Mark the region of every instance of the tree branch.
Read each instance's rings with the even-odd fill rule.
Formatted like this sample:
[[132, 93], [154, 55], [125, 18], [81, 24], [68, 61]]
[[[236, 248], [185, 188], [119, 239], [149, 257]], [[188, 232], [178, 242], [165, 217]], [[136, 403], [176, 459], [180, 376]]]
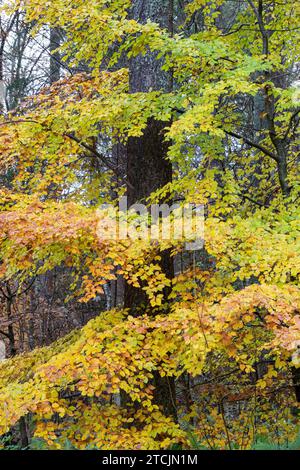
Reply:
[[9, 334], [5, 332], [2, 330], [0, 330], [0, 334], [1, 334], [9, 339], [10, 339], [10, 338]]
[[224, 130], [225, 133], [237, 139], [242, 140], [248, 145], [257, 149], [264, 153], [264, 154], [268, 156], [278, 163], [279, 160], [276, 154], [272, 152], [263, 146], [241, 135], [231, 131]]

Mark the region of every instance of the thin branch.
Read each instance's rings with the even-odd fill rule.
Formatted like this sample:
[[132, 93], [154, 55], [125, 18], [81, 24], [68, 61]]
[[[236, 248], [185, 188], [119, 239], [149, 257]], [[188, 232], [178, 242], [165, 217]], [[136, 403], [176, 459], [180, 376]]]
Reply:
[[[87, 150], [100, 160], [112, 171], [119, 177], [120, 176], [117, 171], [115, 166], [110, 163], [105, 157], [91, 146], [87, 144], [81, 140], [73, 134], [69, 133], [63, 133], [62, 135], [78, 143], [79, 145]], [[18, 119], [16, 120], [7, 121], [0, 123], [0, 127], [8, 124], [29, 123], [33, 123], [41, 125], [43, 128], [45, 125], [33, 119]], [[126, 179], [125, 183], [132, 189], [135, 189], [130, 182]], [[45, 129], [51, 132], [50, 127]]]
[[284, 135], [283, 140], [287, 139], [289, 133], [292, 127], [293, 122], [294, 120], [300, 112], [300, 108], [298, 108], [292, 115], [290, 119], [290, 121], [287, 129]]
[[279, 160], [276, 154], [275, 154], [263, 146], [241, 135], [231, 131], [224, 130], [225, 133], [237, 139], [242, 140], [248, 145], [257, 149], [261, 151], [266, 155], [273, 159], [274, 160], [278, 163]]
[[237, 194], [242, 198], [248, 200], [253, 203], [261, 207], [266, 207], [266, 205], [259, 201], [253, 199], [249, 196], [246, 195], [242, 193]]
[[[119, 175], [117, 171], [115, 166], [113, 166], [110, 162], [109, 163], [105, 157], [91, 146], [90, 146], [84, 142], [83, 142], [77, 137], [73, 134], [68, 133], [64, 133], [63, 135], [78, 143], [81, 146], [90, 152], [96, 157], [102, 161], [105, 165], [119, 177]], [[134, 188], [128, 180], [125, 180], [126, 184], [132, 189], [134, 189]]]
[[10, 335], [2, 330], [0, 330], [0, 334], [1, 334], [9, 339], [10, 339]]
[[110, 162], [109, 163], [105, 157], [91, 146], [82, 141], [77, 137], [73, 134], [69, 133], [64, 133], [63, 135], [76, 142], [81, 146], [90, 152], [99, 159], [110, 169], [115, 172], [115, 168]]

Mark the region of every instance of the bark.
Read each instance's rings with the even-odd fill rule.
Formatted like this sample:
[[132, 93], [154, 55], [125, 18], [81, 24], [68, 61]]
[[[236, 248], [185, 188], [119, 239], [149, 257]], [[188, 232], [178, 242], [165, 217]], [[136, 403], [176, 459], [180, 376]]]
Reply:
[[[15, 337], [13, 325], [11, 322], [8, 326], [8, 330], [9, 350], [9, 357], [14, 357], [17, 353], [15, 341]], [[7, 292], [6, 303], [7, 317], [8, 321], [11, 320], [12, 316], [13, 296], [10, 289], [8, 282], [7, 284]]]
[[[19, 421], [20, 444], [22, 449], [28, 448], [29, 442], [26, 419], [25, 417], [21, 417]], [[8, 329], [9, 351], [9, 357], [14, 357], [17, 353], [15, 341], [15, 336], [13, 326], [13, 324], [9, 324]], [[12, 309], [14, 297], [11, 291], [9, 284], [7, 283], [6, 287], [7, 289], [6, 305], [7, 311], [7, 315], [8, 321], [12, 316]]]
[[300, 402], [300, 369], [298, 368], [292, 367], [292, 376], [294, 388], [296, 399], [299, 404]]
[[21, 449], [27, 449], [29, 445], [28, 431], [27, 426], [26, 417], [21, 417], [19, 421], [19, 425], [20, 439]]
[[[164, 139], [164, 129], [168, 123], [157, 121], [152, 118], [148, 121], [145, 131], [141, 137], [129, 139], [126, 150], [127, 158], [127, 178], [129, 183], [127, 193], [129, 206], [137, 202], [145, 202], [147, 198], [152, 192], [168, 183], [172, 180], [172, 165], [166, 158], [168, 146]], [[172, 74], [161, 71], [161, 63], [153, 53], [148, 52], [145, 56], [138, 56], [130, 61], [130, 93], [145, 92], [152, 90], [160, 90], [169, 91], [172, 86]], [[162, 1], [155, 0], [147, 2], [143, 0], [134, 0], [130, 16], [142, 23], [151, 20], [159, 23], [163, 27], [171, 31], [173, 2], [168, 0]], [[165, 414], [176, 419], [175, 386], [173, 378], [162, 377], [157, 373], [154, 373], [154, 401], [161, 406]], [[131, 315], [139, 315], [148, 306], [149, 302], [143, 290], [126, 284], [125, 289], [125, 308], [129, 308]], [[161, 266], [162, 270], [169, 278], [173, 278], [173, 262], [168, 251], [162, 254]], [[169, 291], [165, 289], [165, 302]], [[150, 313], [155, 314], [154, 309]]]
[[50, 60], [50, 84], [52, 84], [60, 79], [60, 53], [56, 50], [60, 45], [60, 40], [61, 40], [59, 28], [55, 27], [50, 29], [50, 55], [51, 53]]

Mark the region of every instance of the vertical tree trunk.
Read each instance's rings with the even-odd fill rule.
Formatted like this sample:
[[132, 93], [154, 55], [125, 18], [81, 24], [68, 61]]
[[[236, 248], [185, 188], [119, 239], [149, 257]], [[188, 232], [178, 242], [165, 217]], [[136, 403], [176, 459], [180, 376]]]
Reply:
[[[29, 442], [27, 428], [26, 417], [21, 417], [19, 421], [20, 444], [22, 449], [28, 448]], [[9, 324], [8, 327], [9, 350], [8, 357], [13, 357], [17, 354], [17, 350], [15, 342], [15, 336], [14, 331], [13, 324]], [[8, 282], [6, 286], [7, 290], [6, 304], [7, 310], [7, 319], [10, 320], [12, 319], [12, 311], [13, 301], [14, 297], [9, 286]]]
[[[8, 326], [9, 351], [9, 357], [13, 357], [16, 355], [17, 351], [16, 347], [15, 340], [14, 328], [12, 323], [9, 323]], [[10, 321], [12, 320], [13, 297], [9, 284], [7, 282], [6, 287], [7, 291], [6, 302], [7, 320]]]
[[50, 29], [50, 43], [49, 45], [51, 57], [50, 55], [50, 84], [52, 84], [60, 79], [60, 54], [55, 50], [59, 47], [61, 38], [60, 36], [60, 32], [59, 28], [55, 27]]
[[[129, 182], [127, 194], [129, 206], [137, 202], [145, 202], [147, 197], [155, 190], [162, 187], [172, 180], [172, 165], [166, 158], [168, 146], [164, 139], [163, 129], [167, 124], [153, 119], [149, 119], [146, 129], [141, 137], [129, 139], [126, 151], [127, 155], [127, 177]], [[149, 52], [144, 56], [138, 56], [130, 61], [130, 93], [145, 92], [152, 90], [160, 90], [169, 91], [172, 85], [172, 74], [161, 71], [161, 62], [156, 59], [155, 54]], [[142, 23], [151, 20], [156, 22], [166, 29], [170, 29], [170, 5], [174, 4], [168, 0], [154, 0], [146, 2], [142, 0], [134, 0], [131, 12], [132, 17]], [[160, 405], [166, 415], [176, 417], [175, 392], [174, 379], [166, 377], [162, 377], [156, 372], [153, 379], [155, 388], [154, 397], [155, 402]], [[143, 290], [126, 284], [125, 291], [125, 308], [129, 308], [132, 315], [138, 315], [148, 303]], [[161, 266], [163, 271], [169, 278], [173, 278], [173, 262], [168, 251], [162, 254]], [[167, 290], [164, 295], [167, 296]]]

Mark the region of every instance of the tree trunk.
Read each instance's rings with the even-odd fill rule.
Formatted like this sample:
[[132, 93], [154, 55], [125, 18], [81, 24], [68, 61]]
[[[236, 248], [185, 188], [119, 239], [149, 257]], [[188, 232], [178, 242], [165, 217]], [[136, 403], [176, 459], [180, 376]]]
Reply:
[[49, 45], [51, 57], [50, 55], [50, 84], [52, 84], [60, 79], [60, 55], [58, 51], [55, 50], [60, 46], [61, 35], [60, 37], [60, 32], [59, 28], [55, 27], [50, 29], [50, 43]]
[[[127, 177], [129, 183], [127, 193], [129, 207], [136, 202], [145, 202], [148, 196], [155, 190], [164, 186], [172, 180], [172, 165], [166, 158], [168, 146], [164, 139], [164, 129], [167, 124], [150, 118], [142, 136], [137, 138], [129, 138], [126, 151], [127, 157]], [[134, 93], [155, 90], [169, 91], [172, 85], [172, 74], [161, 71], [161, 62], [155, 58], [155, 54], [148, 52], [145, 56], [141, 56], [131, 59], [129, 67], [130, 71], [130, 92]], [[131, 12], [132, 18], [142, 23], [151, 20], [170, 30], [171, 16], [170, 8], [174, 4], [168, 0], [155, 0], [146, 2], [142, 0], [134, 0]], [[169, 377], [161, 377], [158, 373], [154, 373], [154, 400], [163, 410], [166, 415], [176, 417], [175, 392], [174, 380]], [[143, 290], [126, 284], [124, 306], [130, 310], [131, 315], [139, 315], [146, 306], [149, 312], [148, 301]], [[173, 262], [168, 251], [162, 253], [161, 268], [168, 278], [173, 278]], [[168, 292], [166, 288], [165, 295], [165, 302]], [[155, 314], [154, 309], [150, 313]]]
[[[20, 444], [22, 449], [28, 448], [29, 442], [27, 428], [26, 417], [21, 417], [19, 421]], [[8, 327], [9, 350], [8, 357], [13, 357], [17, 354], [17, 350], [15, 342], [15, 336], [14, 331], [13, 324], [9, 324]], [[13, 295], [10, 288], [9, 284], [7, 282], [7, 296], [6, 300], [7, 314], [7, 319], [11, 321], [12, 315]]]

